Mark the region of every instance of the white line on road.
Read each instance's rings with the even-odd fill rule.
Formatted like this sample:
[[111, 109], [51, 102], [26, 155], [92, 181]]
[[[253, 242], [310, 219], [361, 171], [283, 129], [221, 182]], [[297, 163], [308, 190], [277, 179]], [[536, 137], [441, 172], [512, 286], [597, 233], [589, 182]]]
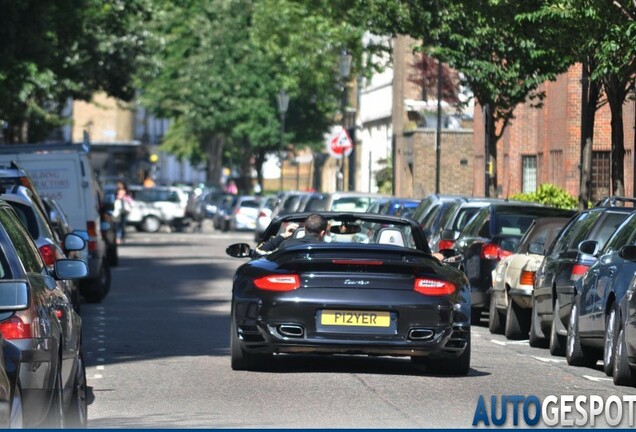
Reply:
[[606, 381], [612, 381], [613, 379], [614, 378], [606, 377], [594, 377], [587, 375], [583, 375], [583, 377], [591, 381], [597, 382]]

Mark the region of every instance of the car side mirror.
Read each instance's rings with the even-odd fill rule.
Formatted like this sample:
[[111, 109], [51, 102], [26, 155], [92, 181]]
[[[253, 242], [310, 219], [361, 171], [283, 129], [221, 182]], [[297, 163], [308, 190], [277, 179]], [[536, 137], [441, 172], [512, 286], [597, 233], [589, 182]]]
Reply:
[[61, 259], [56, 261], [54, 266], [55, 272], [55, 278], [59, 280], [68, 280], [84, 278], [88, 275], [88, 267], [85, 261], [78, 259]]
[[578, 247], [578, 251], [583, 254], [587, 255], [596, 256], [598, 253], [600, 248], [599, 247], [599, 243], [595, 240], [586, 240], [579, 243]]
[[64, 249], [68, 251], [78, 251], [84, 249], [86, 245], [86, 241], [78, 235], [73, 233], [68, 233], [64, 239]]
[[226, 254], [232, 257], [241, 258], [252, 257], [252, 251], [248, 243], [237, 243], [231, 245], [226, 248]]

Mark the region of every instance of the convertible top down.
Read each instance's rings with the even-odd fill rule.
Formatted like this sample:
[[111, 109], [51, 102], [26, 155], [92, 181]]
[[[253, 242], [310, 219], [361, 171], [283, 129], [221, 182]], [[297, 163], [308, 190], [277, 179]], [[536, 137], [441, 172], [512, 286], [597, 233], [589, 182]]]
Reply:
[[[237, 269], [233, 283], [231, 317], [231, 365], [234, 370], [250, 370], [265, 366], [274, 353], [294, 354], [299, 353], [356, 354], [395, 356], [410, 356], [413, 362], [425, 364], [429, 372], [458, 375], [468, 374], [470, 366], [470, 290], [466, 276], [453, 265], [462, 258], [454, 256], [442, 262], [432, 255], [421, 227], [410, 219], [373, 214], [323, 212], [328, 221], [328, 232], [322, 242], [288, 247], [260, 256], [247, 243], [238, 243], [227, 247], [228, 256], [252, 258]], [[266, 239], [281, 232], [292, 222], [301, 225], [293, 235], [302, 235], [302, 224], [308, 213], [283, 216], [273, 220], [262, 238]]]

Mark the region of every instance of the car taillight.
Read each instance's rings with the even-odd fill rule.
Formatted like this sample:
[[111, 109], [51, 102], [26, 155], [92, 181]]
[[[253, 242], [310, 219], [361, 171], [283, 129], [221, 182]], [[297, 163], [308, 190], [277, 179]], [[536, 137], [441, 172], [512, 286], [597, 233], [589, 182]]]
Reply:
[[88, 250], [93, 252], [97, 251], [98, 247], [97, 240], [97, 226], [95, 222], [93, 221], [87, 221], [87, 230], [89, 238], [88, 243]]
[[41, 255], [44, 261], [47, 266], [52, 266], [55, 264], [56, 258], [56, 250], [54, 246], [52, 245], [44, 245], [39, 248], [39, 250]]
[[266, 212], [262, 210], [259, 213], [258, 217], [260, 218], [262, 217], [266, 217], [268, 216], [267, 212]]
[[438, 250], [451, 249], [453, 249], [454, 245], [455, 242], [450, 240], [440, 240], [438, 246]]
[[535, 273], [536, 272], [526, 271], [525, 270], [521, 272], [519, 281], [520, 285], [530, 285], [530, 286], [534, 285], [534, 281]]
[[447, 281], [437, 279], [423, 278], [416, 278], [414, 285], [414, 290], [419, 293], [426, 295], [438, 296], [447, 295], [453, 294], [456, 290], [456, 286], [452, 283]]
[[482, 247], [481, 254], [481, 258], [484, 259], [495, 260], [499, 260], [507, 256], [512, 255], [512, 252], [503, 249], [496, 244], [490, 243], [485, 243]]
[[575, 264], [572, 269], [571, 275], [570, 278], [571, 281], [575, 282], [582, 277], [587, 270], [588, 270], [589, 266], [581, 264]]
[[12, 316], [6, 320], [0, 322], [0, 331], [5, 339], [20, 339], [31, 338], [31, 328], [30, 324], [22, 320], [17, 314]]
[[271, 291], [291, 291], [300, 287], [300, 279], [298, 275], [294, 274], [288, 274], [284, 275], [275, 274], [261, 277], [254, 280], [254, 285], [259, 289]]

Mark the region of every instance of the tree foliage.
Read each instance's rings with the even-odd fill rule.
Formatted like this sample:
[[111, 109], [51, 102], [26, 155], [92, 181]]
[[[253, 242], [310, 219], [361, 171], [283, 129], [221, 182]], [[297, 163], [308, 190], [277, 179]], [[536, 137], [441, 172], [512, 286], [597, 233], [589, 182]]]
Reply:
[[554, 185], [545, 183], [539, 186], [536, 192], [528, 193], [521, 193], [511, 196], [510, 199], [537, 203], [553, 207], [565, 209], [573, 209], [577, 207], [578, 199], [572, 196], [562, 189]]
[[10, 143], [36, 141], [46, 138], [52, 128], [61, 125], [64, 121], [60, 115], [70, 98], [89, 100], [95, 91], [104, 91], [110, 95], [125, 100], [131, 100], [135, 94], [133, 77], [139, 67], [148, 67], [150, 62], [148, 53], [151, 49], [150, 36], [143, 25], [151, 15], [152, 11], [150, 0], [24, 0], [20, 1], [4, 0], [0, 2], [0, 100], [1, 140]]

